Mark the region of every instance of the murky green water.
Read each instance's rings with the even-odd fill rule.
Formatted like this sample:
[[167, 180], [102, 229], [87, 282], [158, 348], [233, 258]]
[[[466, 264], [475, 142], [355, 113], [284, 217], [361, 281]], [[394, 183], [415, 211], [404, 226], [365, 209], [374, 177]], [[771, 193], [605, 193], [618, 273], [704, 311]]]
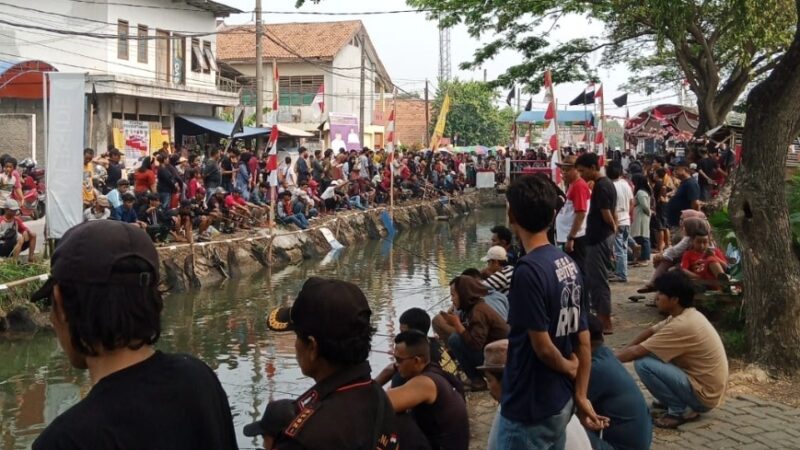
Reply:
[[[260, 273], [214, 287], [166, 297], [163, 319], [164, 331], [158, 346], [162, 351], [190, 353], [202, 359], [215, 370], [228, 395], [241, 448], [254, 448], [256, 442], [240, 434], [242, 426], [258, 418], [268, 400], [298, 395], [312, 385], [303, 377], [295, 361], [293, 350], [294, 335], [267, 332], [264, 316], [271, 307], [293, 299], [305, 279], [312, 275], [344, 278], [361, 286], [371, 303], [374, 323], [378, 330], [370, 359], [375, 374], [388, 363], [391, 338], [397, 327], [397, 318], [406, 309], [416, 305], [435, 313], [449, 305], [447, 281], [467, 267], [479, 267], [489, 245], [491, 226], [505, 221], [503, 209], [488, 209], [448, 222], [437, 222], [397, 236], [394, 245], [388, 241], [368, 241], [330, 254], [321, 261], [309, 261], [271, 273]], [[35, 335], [0, 341], [0, 450], [28, 448], [44, 427], [89, 391], [88, 374], [71, 369], [51, 332], [40, 332]]]

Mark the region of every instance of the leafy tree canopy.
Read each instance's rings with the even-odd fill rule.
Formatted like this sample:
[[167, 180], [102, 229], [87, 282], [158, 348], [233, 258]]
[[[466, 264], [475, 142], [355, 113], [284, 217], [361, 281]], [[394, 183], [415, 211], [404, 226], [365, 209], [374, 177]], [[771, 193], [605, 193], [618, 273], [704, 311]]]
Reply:
[[460, 146], [485, 145], [499, 145], [507, 143], [512, 138], [510, 129], [515, 113], [509, 108], [499, 109], [495, 103], [499, 98], [497, 92], [486, 83], [475, 81], [462, 81], [455, 79], [448, 82], [440, 82], [432, 107], [431, 121], [429, 133], [432, 133], [446, 92], [450, 94], [451, 104], [446, 123], [444, 135], [452, 139], [457, 137], [456, 144]]

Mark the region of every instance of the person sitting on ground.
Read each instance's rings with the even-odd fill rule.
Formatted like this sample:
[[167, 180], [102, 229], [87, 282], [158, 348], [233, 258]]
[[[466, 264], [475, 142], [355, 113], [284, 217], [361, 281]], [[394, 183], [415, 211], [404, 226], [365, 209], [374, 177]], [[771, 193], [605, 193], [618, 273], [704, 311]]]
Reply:
[[280, 222], [286, 224], [293, 224], [303, 230], [307, 229], [309, 225], [308, 221], [304, 214], [294, 212], [294, 204], [292, 201], [292, 195], [288, 190], [281, 193], [277, 206], [276, 207], [276, 214]]
[[139, 212], [138, 219], [146, 224], [146, 230], [154, 242], [165, 242], [170, 234], [170, 232], [174, 227], [175, 223], [173, 219], [168, 213], [164, 211], [161, 205], [160, 197], [158, 193], [151, 193], [147, 195], [148, 203], [142, 206]]
[[491, 241], [492, 246], [500, 246], [507, 250], [507, 258], [506, 262], [511, 265], [515, 265], [521, 254], [520, 249], [513, 244], [513, 239], [511, 230], [503, 225], [496, 225], [490, 230], [492, 234]]
[[450, 283], [450, 289], [453, 306], [452, 312], [442, 311], [440, 315], [445, 323], [444, 329], [450, 333], [447, 339], [448, 350], [457, 362], [459, 367], [463, 370], [468, 379], [466, 386], [473, 391], [486, 390], [486, 385], [476, 368], [483, 362], [483, 349], [485, 345], [493, 341], [506, 338], [508, 334], [508, 326], [496, 311], [483, 300], [489, 290], [474, 278], [461, 275], [454, 278]]
[[505, 295], [509, 292], [512, 275], [515, 267], [507, 262], [507, 250], [500, 246], [493, 246], [488, 250], [487, 255], [481, 259], [488, 264], [481, 272], [484, 277], [484, 284]]
[[[484, 364], [477, 368], [482, 372], [487, 383], [490, 395], [496, 402], [500, 402], [502, 397], [502, 379], [507, 359], [508, 339], [503, 339], [487, 344], [484, 350]], [[565, 430], [565, 450], [593, 450], [586, 432], [575, 415], [572, 416]], [[491, 426], [488, 438], [487, 450], [497, 450], [500, 446], [498, 440], [498, 430], [501, 413], [499, 406]]]
[[225, 198], [224, 203], [229, 212], [229, 215], [244, 229], [250, 228], [247, 224], [253, 216], [253, 214], [241, 192], [238, 188], [234, 188]]
[[193, 231], [197, 230], [201, 241], [206, 240], [207, 235], [207, 231], [211, 223], [211, 219], [208, 215], [196, 201], [188, 200], [182, 200], [177, 212], [179, 221], [176, 229], [176, 233], [180, 241], [187, 242], [194, 242]]
[[[422, 333], [427, 336], [431, 327], [431, 320], [427, 312], [420, 308], [415, 307], [407, 310], [402, 313], [399, 318], [399, 328], [400, 332], [405, 332], [414, 330]], [[402, 386], [407, 380], [401, 376], [397, 370], [396, 364], [390, 363], [375, 377], [375, 381], [382, 386], [391, 381], [391, 388]], [[429, 337], [431, 364], [437, 365], [441, 367], [442, 357], [442, 349], [439, 340], [435, 337]], [[459, 388], [463, 393], [463, 384]]]
[[[376, 448], [379, 442], [383, 450], [430, 448], [411, 418], [397, 416], [386, 394], [377, 383], [371, 381], [368, 358], [374, 331], [370, 319], [372, 313], [364, 293], [354, 284], [340, 280], [312, 277], [305, 282], [292, 306], [278, 308], [270, 312], [267, 319], [269, 329], [276, 332], [295, 332], [296, 338], [294, 346], [299, 367], [304, 375], [313, 378], [316, 384], [290, 404], [290, 414], [276, 414], [277, 410], [284, 408], [287, 402], [273, 401], [268, 404], [264, 418], [243, 428], [244, 436], [264, 436], [264, 449], [327, 449]], [[347, 426], [342, 426], [342, 418], [347, 418]], [[415, 441], [414, 430], [419, 440]]]
[[698, 419], [701, 414], [719, 406], [723, 400], [728, 378], [728, 360], [720, 337], [714, 327], [703, 314], [694, 308], [694, 290], [691, 280], [683, 271], [672, 270], [655, 280], [655, 286], [657, 290], [656, 305], [660, 312], [668, 314], [666, 319], [647, 329], [634, 339], [630, 345], [615, 354], [621, 362], [634, 361], [634, 367], [640, 379], [656, 400], [652, 407], [666, 410], [666, 414], [655, 420], [655, 425], [662, 428], [676, 428], [684, 423]]
[[655, 292], [654, 281], [674, 266], [680, 263], [684, 252], [692, 247], [692, 239], [690, 236], [695, 234], [700, 231], [704, 231], [710, 234], [710, 225], [707, 220], [705, 214], [699, 211], [691, 210], [684, 210], [682, 214], [680, 222], [682, 238], [678, 243], [665, 249], [661, 254], [654, 256], [653, 263], [655, 270], [645, 286], [637, 290], [638, 293], [648, 293]]
[[139, 221], [139, 215], [135, 207], [136, 198], [131, 192], [127, 192], [122, 195], [122, 205], [112, 210], [111, 219], [114, 220], [132, 224], [140, 228], [146, 228], [146, 223]]
[[130, 191], [130, 183], [127, 179], [123, 178], [118, 180], [116, 184], [116, 188], [110, 191], [107, 196], [108, 201], [112, 210], [117, 208], [123, 204], [122, 196]]
[[397, 371], [406, 381], [403, 385], [389, 390], [387, 394], [396, 412], [401, 413], [409, 411], [419, 427], [427, 438], [432, 448], [444, 450], [467, 450], [469, 442], [469, 421], [463, 392], [459, 391], [460, 385], [452, 374], [445, 373], [438, 365], [431, 363], [430, 344], [425, 334], [416, 330], [411, 330], [400, 333], [395, 339], [394, 358]]
[[93, 387], [85, 397], [50, 423], [33, 443], [33, 450], [58, 449], [90, 449], [137, 448], [233, 450], [238, 448], [227, 396], [215, 374], [205, 363], [189, 355], [164, 353], [154, 348], [161, 335], [161, 314], [163, 302], [159, 288], [159, 256], [146, 234], [128, 224], [112, 221], [94, 221], [75, 226], [67, 231], [57, 245], [51, 261], [51, 278], [31, 297], [32, 301], [45, 302], [50, 308], [50, 318], [58, 341], [72, 366], [80, 370], [87, 370]]
[[19, 216], [19, 203], [15, 200], [8, 198], [3, 205], [3, 213], [0, 217], [0, 257], [10, 257], [16, 262], [22, 251], [28, 250], [28, 263], [35, 262], [35, 253], [37, 234], [28, 228]]
[[254, 190], [250, 198], [250, 202], [257, 206], [262, 207], [269, 207], [270, 203], [270, 189], [268, 183], [260, 182], [258, 185], [257, 189]]
[[508, 308], [509, 308], [507, 295], [504, 294], [496, 290], [488, 284], [486, 284], [481, 271], [475, 268], [467, 268], [460, 275], [470, 276], [482, 282], [489, 292], [484, 297], [484, 301], [496, 311], [505, 322], [508, 318]]
[[708, 232], [704, 229], [697, 229], [694, 234], [689, 236], [692, 240], [692, 247], [684, 252], [681, 261], [681, 268], [689, 278], [699, 283], [712, 289], [719, 289], [720, 283], [725, 284], [729, 281], [726, 271], [728, 265], [724, 254], [716, 247], [711, 246], [711, 240]]
[[83, 214], [84, 222], [96, 220], [108, 220], [111, 214], [110, 204], [107, 197], [102, 195], [97, 195], [91, 207], [86, 209]]
[[593, 430], [586, 430], [595, 450], [650, 450], [652, 438], [652, 422], [646, 401], [631, 375], [614, 355], [613, 351], [604, 345], [603, 324], [597, 317], [589, 315], [588, 326], [591, 338], [592, 356], [591, 374], [589, 380], [588, 397], [597, 413], [610, 419], [608, 428], [604, 430], [602, 435]]
[[350, 205], [355, 208], [360, 210], [364, 210], [368, 209], [369, 205], [365, 200], [365, 196], [363, 195], [362, 186], [358, 181], [358, 177], [357, 172], [354, 176], [354, 179], [349, 182], [348, 187], [347, 195], [349, 200]]

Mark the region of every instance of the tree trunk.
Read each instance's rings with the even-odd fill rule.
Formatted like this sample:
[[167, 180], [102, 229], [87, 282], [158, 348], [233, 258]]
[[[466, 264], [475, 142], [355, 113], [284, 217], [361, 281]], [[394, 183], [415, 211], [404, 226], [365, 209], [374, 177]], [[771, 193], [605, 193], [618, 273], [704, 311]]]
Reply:
[[[800, 370], [800, 263], [791, 249], [791, 231], [783, 176], [788, 146], [800, 130], [800, 78], [795, 74], [800, 73], [800, 23], [794, 40], [781, 61], [768, 78], [754, 88], [749, 95], [741, 165], [738, 170], [729, 209], [736, 234], [742, 250], [744, 275], [744, 299], [747, 317], [747, 332], [750, 356], [755, 362], [784, 371]], [[800, 0], [796, 0], [796, 7], [800, 13]]]

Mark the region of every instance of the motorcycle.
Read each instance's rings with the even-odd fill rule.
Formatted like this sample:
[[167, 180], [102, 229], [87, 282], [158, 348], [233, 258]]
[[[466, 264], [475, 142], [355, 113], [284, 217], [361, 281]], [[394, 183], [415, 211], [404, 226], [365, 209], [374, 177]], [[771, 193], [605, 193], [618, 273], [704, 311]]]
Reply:
[[28, 216], [34, 220], [44, 217], [45, 213], [46, 188], [45, 181], [45, 169], [39, 167], [31, 160], [26, 158], [19, 163], [22, 180], [23, 200], [20, 204], [20, 211], [23, 216]]

